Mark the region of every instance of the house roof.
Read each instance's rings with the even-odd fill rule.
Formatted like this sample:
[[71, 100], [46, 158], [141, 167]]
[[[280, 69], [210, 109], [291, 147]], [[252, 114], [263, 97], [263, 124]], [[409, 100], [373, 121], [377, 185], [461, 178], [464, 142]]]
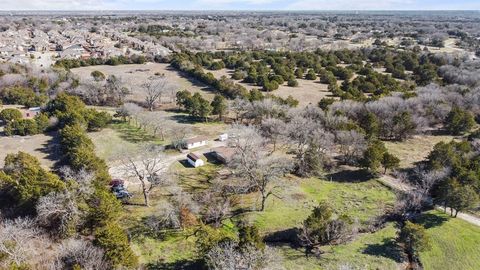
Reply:
[[189, 153], [187, 156], [187, 158], [195, 162], [196, 161], [200, 159], [200, 157], [199, 157], [193, 153]]
[[185, 142], [188, 144], [191, 144], [199, 142], [206, 141], [208, 140], [208, 137], [204, 136], [197, 136], [186, 140]]
[[215, 154], [223, 159], [228, 162], [229, 161], [232, 159], [236, 152], [235, 148], [223, 146], [221, 146], [219, 147], [213, 148], [212, 150]]

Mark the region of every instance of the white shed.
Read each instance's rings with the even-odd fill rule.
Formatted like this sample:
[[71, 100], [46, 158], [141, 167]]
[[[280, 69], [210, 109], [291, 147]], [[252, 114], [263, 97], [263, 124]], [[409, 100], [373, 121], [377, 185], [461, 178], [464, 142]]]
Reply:
[[196, 168], [204, 165], [204, 161], [201, 159], [196, 155], [192, 153], [189, 153], [187, 156], [187, 160], [189, 164]]
[[219, 141], [226, 141], [228, 138], [228, 134], [226, 133], [222, 133], [224, 134], [220, 134], [219, 137]]

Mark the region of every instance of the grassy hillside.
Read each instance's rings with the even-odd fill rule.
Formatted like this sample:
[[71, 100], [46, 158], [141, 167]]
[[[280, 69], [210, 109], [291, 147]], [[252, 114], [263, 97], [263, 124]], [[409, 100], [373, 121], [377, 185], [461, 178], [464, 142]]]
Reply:
[[427, 229], [432, 241], [432, 248], [430, 251], [421, 253], [421, 260], [426, 270], [448, 270], [452, 269], [473, 270], [480, 269], [480, 227], [475, 226], [457, 218], [452, 218], [438, 211], [432, 211], [425, 214], [421, 221]]

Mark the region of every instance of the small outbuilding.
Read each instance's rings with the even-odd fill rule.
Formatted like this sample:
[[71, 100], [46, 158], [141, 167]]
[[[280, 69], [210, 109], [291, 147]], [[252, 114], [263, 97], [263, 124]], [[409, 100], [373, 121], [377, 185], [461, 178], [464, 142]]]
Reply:
[[212, 153], [215, 158], [219, 161], [225, 164], [229, 163], [233, 158], [235, 154], [236, 151], [235, 148], [223, 146], [219, 147], [217, 147], [212, 149]]
[[189, 149], [195, 148], [207, 145], [208, 138], [204, 136], [198, 136], [186, 140], [185, 142], [185, 146], [188, 150]]
[[228, 134], [226, 133], [222, 133], [224, 134], [220, 134], [218, 139], [220, 140], [218, 141], [226, 141], [228, 138]]
[[194, 168], [200, 167], [204, 165], [204, 161], [199, 157], [193, 153], [189, 153], [187, 156], [187, 160], [189, 164], [191, 164]]

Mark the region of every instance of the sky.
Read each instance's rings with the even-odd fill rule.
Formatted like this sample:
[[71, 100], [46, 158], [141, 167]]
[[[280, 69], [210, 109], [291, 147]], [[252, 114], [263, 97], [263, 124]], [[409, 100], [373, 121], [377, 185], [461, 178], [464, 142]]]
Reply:
[[480, 0], [188, 0], [87, 0], [0, 0], [0, 10], [480, 10]]

